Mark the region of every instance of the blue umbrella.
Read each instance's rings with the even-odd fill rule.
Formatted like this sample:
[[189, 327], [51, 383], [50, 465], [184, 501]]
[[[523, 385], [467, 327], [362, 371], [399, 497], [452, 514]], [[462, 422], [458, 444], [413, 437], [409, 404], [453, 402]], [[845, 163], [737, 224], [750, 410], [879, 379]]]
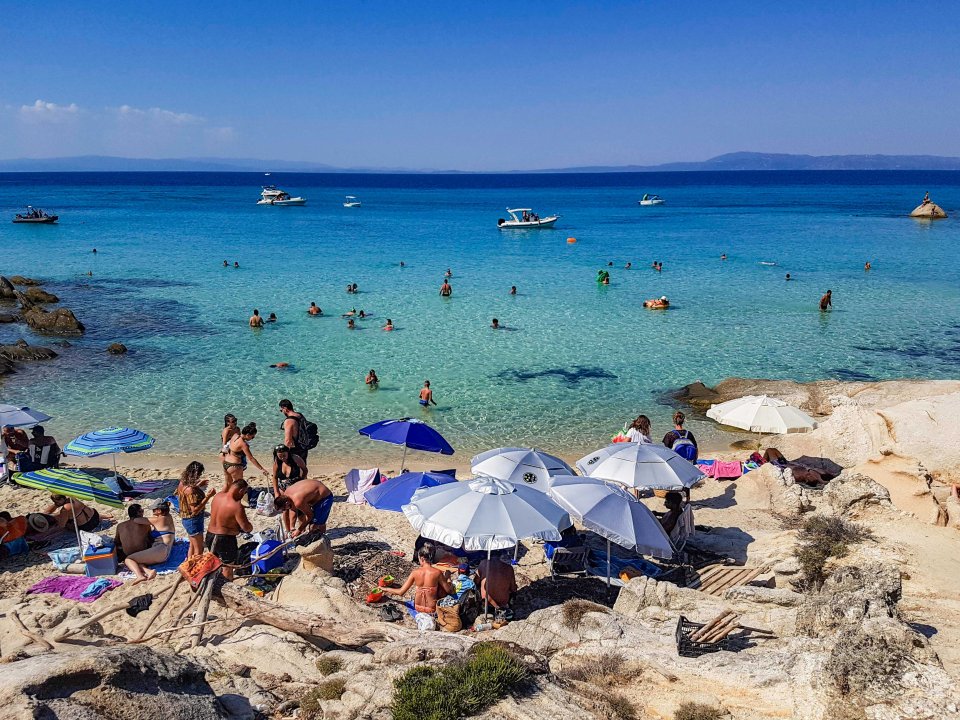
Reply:
[[367, 490], [364, 497], [369, 504], [377, 509], [402, 512], [402, 506], [410, 503], [414, 493], [422, 487], [432, 487], [457, 481], [454, 477], [445, 473], [431, 472], [408, 472], [391, 479]]
[[419, 420], [407, 418], [393, 420], [383, 420], [360, 429], [359, 433], [375, 440], [403, 446], [404, 452], [401, 464], [402, 471], [407, 448], [424, 451], [451, 455], [455, 452], [452, 447], [434, 428]]
[[66, 455], [85, 457], [94, 457], [109, 454], [114, 455], [114, 475], [117, 475], [115, 454], [119, 452], [132, 453], [152, 448], [155, 442], [154, 438], [141, 431], [131, 428], [111, 427], [86, 433], [69, 442], [62, 451]]

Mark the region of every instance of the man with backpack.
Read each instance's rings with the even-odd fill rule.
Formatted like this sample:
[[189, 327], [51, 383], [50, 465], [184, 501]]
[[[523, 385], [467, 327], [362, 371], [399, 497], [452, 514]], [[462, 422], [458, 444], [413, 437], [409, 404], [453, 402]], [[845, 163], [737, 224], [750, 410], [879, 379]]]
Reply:
[[319, 438], [317, 425], [307, 420], [302, 414], [295, 411], [290, 400], [284, 399], [279, 402], [280, 411], [285, 417], [281, 427], [284, 435], [283, 444], [287, 446], [293, 454], [298, 455], [306, 462], [309, 451], [317, 446]]
[[675, 428], [667, 433], [663, 439], [663, 444], [691, 463], [695, 463], [698, 457], [698, 447], [697, 442], [692, 432], [687, 431], [683, 427], [685, 416], [682, 412], [678, 411], [672, 416]]

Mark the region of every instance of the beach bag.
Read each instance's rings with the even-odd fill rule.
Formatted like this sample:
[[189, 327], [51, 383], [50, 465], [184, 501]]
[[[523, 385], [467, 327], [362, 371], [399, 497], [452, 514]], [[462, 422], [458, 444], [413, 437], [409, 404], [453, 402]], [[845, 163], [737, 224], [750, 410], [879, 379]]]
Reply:
[[448, 606], [437, 606], [437, 618], [436, 622], [440, 629], [445, 632], [458, 632], [463, 628], [460, 616], [460, 603]]
[[690, 462], [695, 462], [698, 455], [698, 450], [696, 445], [688, 438], [689, 432], [685, 430], [680, 435], [681, 431], [673, 430], [677, 438], [674, 442], [671, 449], [679, 455]]
[[259, 493], [256, 504], [256, 513], [260, 515], [271, 516], [276, 513], [274, 498], [271, 492], [265, 490]]

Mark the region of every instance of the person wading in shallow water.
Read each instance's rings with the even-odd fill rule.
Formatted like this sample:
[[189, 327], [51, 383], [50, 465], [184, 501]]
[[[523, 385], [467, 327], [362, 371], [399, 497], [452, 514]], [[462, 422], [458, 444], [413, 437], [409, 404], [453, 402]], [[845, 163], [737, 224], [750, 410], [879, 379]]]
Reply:
[[442, 284], [439, 293], [441, 297], [452, 297], [452, 287], [449, 282], [445, 279]]
[[433, 398], [433, 394], [429, 380], [425, 380], [424, 385], [419, 394], [419, 404], [424, 407], [428, 407], [430, 404], [437, 405]]
[[825, 294], [821, 298], [819, 303], [819, 307], [821, 311], [826, 311], [828, 308], [832, 310], [832, 290], [827, 290]]

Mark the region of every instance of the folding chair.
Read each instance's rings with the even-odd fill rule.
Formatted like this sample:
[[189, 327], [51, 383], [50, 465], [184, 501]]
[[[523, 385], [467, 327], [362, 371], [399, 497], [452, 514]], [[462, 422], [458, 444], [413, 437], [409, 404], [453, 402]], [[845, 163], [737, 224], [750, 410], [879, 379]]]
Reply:
[[558, 547], [554, 548], [552, 556], [547, 559], [547, 565], [552, 577], [556, 579], [556, 575], [579, 574], [587, 575], [587, 561], [589, 549], [583, 545], [576, 547]]

